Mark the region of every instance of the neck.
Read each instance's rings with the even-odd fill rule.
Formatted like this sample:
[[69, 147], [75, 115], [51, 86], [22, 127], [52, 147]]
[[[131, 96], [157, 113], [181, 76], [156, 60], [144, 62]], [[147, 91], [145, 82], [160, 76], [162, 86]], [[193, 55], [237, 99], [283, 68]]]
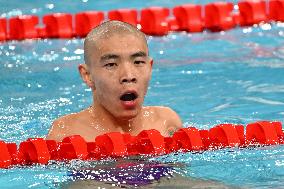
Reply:
[[131, 119], [120, 119], [114, 116], [107, 110], [99, 104], [93, 103], [93, 104], [91, 107], [91, 111], [92, 117], [100, 122], [101, 122], [101, 126], [105, 128], [102, 129], [105, 129], [111, 132], [115, 131], [124, 132], [129, 132], [139, 129], [137, 128], [141, 128], [142, 123], [141, 116], [140, 117], [141, 112], [135, 117]]

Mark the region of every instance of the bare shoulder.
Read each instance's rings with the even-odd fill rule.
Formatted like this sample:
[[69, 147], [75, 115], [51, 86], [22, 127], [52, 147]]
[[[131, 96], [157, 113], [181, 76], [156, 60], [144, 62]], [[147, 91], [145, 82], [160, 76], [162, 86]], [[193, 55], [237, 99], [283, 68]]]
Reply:
[[182, 122], [178, 114], [172, 109], [168, 107], [160, 106], [150, 106], [152, 107], [148, 107], [157, 117], [160, 120], [165, 124], [165, 128], [167, 131], [167, 132], [171, 134], [176, 130], [180, 128], [182, 128]]
[[168, 107], [160, 106], [155, 106], [152, 108], [156, 109], [156, 111], [160, 117], [161, 117], [165, 119], [172, 124], [176, 125], [181, 127], [182, 126], [182, 122], [178, 114], [172, 109]]
[[60, 117], [57, 119], [53, 121], [51, 128], [50, 128], [47, 136], [46, 139], [51, 140], [61, 141], [64, 137], [68, 136], [71, 127], [77, 122], [80, 112], [78, 113], [74, 113], [70, 114]]

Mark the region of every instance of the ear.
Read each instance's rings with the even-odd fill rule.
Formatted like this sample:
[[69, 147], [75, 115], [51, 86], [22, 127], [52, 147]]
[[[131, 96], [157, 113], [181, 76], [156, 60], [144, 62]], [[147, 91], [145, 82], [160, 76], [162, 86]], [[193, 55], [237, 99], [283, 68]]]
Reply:
[[150, 61], [151, 69], [153, 65], [153, 62], [154, 64], [152, 57]]
[[150, 60], [150, 79], [152, 75], [153, 64], [154, 62], [152, 58]]
[[88, 66], [85, 64], [80, 64], [78, 67], [79, 72], [81, 76], [81, 77], [86, 84], [92, 89], [96, 88], [95, 87], [95, 85], [93, 81], [92, 80], [91, 75], [89, 71]]

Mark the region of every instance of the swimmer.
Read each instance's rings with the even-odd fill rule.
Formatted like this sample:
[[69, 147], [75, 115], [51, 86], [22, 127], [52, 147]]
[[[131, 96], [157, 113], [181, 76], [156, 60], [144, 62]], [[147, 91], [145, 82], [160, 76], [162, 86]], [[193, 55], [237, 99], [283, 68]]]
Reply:
[[78, 69], [83, 80], [92, 91], [93, 98], [93, 102], [91, 106], [79, 112], [63, 116], [54, 121], [46, 138], [60, 141], [67, 136], [76, 135], [80, 135], [87, 141], [94, 141], [96, 136], [110, 132], [115, 132], [128, 133], [132, 135], [136, 135], [143, 130], [154, 129], [158, 130], [163, 136], [168, 136], [177, 129], [182, 127], [182, 123], [177, 113], [168, 107], [154, 106], [143, 106], [144, 97], [146, 95], [152, 71], [153, 60], [149, 55], [148, 45], [144, 34], [135, 27], [129, 24], [118, 21], [108, 21], [94, 28], [86, 37], [84, 43], [84, 57], [85, 63], [78, 66]]
[[[152, 129], [156, 129], [164, 136], [168, 136], [177, 129], [182, 127], [182, 123], [178, 115], [172, 109], [165, 107], [152, 106], [144, 107], [143, 104], [151, 76], [153, 61], [149, 54], [146, 38], [144, 34], [136, 28], [126, 23], [118, 21], [108, 21], [93, 29], [87, 36], [84, 42], [84, 55], [85, 63], [78, 66], [79, 71], [83, 80], [91, 90], [93, 95], [93, 102], [91, 106], [80, 112], [71, 114], [61, 117], [54, 121], [47, 137], [49, 139], [60, 141], [65, 137], [73, 135], [80, 135], [87, 141], [94, 141], [96, 136], [109, 132], [115, 132], [128, 133], [132, 135], [136, 135], [143, 130]], [[183, 186], [187, 188], [201, 183], [206, 186], [213, 186], [212, 182], [208, 182], [201, 180], [195, 180], [183, 177], [180, 179], [170, 179], [171, 183], [167, 182], [169, 176], [172, 178], [179, 178], [173, 172], [173, 167], [161, 164], [153, 164], [145, 162], [143, 169], [135, 170], [141, 162], [137, 162], [132, 166], [127, 166], [126, 169], [119, 166], [114, 169], [112, 168], [103, 167], [100, 169], [109, 174], [97, 174], [101, 167], [96, 166], [77, 169], [68, 172], [72, 182], [67, 182], [67, 188], [94, 188], [100, 186], [103, 188], [110, 188], [112, 183], [105, 183], [104, 179], [109, 177], [125, 182], [125, 187], [145, 186], [164, 187], [173, 188], [178, 186]], [[126, 172], [131, 178], [120, 176]], [[148, 177], [156, 179], [149, 180]], [[219, 184], [217, 188], [222, 188]]]

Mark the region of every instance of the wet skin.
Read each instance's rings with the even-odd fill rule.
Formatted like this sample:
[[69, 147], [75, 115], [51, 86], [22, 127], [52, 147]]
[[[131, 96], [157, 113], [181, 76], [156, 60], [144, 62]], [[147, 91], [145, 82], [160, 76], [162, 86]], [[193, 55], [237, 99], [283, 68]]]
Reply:
[[[145, 41], [139, 35], [128, 33], [118, 33], [96, 40], [96, 43], [88, 46], [90, 54], [88, 58], [89, 63], [79, 65], [79, 71], [84, 82], [92, 89], [93, 97], [93, 104], [86, 109], [80, 112], [67, 115], [55, 120], [46, 139], [53, 139], [59, 141], [67, 136], [74, 135], [80, 135], [88, 141], [94, 141], [95, 137], [103, 133], [116, 131], [124, 133], [128, 133], [135, 135], [143, 130], [150, 129], [155, 129], [161, 132], [162, 135], [167, 136], [178, 128], [182, 127], [181, 121], [178, 115], [172, 110], [166, 107], [159, 107], [155, 106], [143, 107], [144, 98], [147, 92], [149, 81], [151, 77], [152, 65], [153, 61], [149, 56], [147, 45]], [[123, 99], [125, 94], [132, 94], [132, 99]]]

